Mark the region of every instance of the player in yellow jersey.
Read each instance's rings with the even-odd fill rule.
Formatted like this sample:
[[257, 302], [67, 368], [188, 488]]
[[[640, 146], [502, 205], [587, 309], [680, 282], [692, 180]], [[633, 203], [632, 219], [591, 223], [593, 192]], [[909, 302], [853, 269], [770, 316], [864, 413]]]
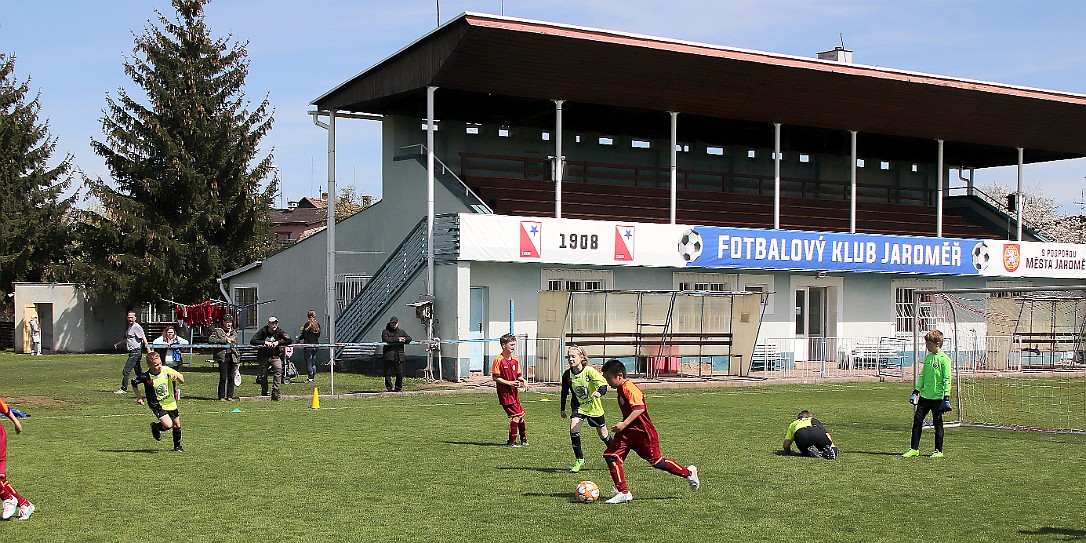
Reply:
[[[134, 388], [143, 383], [146, 393], [148, 406], [159, 420], [150, 424], [153, 438], [161, 441], [161, 432], [168, 429], [172, 430], [174, 446], [174, 451], [183, 452], [181, 441], [181, 423], [179, 415], [176, 384], [184, 384], [185, 380], [182, 374], [171, 368], [163, 366], [160, 354], [153, 352], [148, 354], [149, 371], [145, 373], [138, 373], [133, 381]], [[137, 402], [143, 405], [143, 400], [137, 392]]]
[[570, 418], [570, 438], [576, 461], [569, 470], [578, 473], [585, 465], [585, 459], [582, 451], [580, 430], [584, 421], [597, 430], [600, 439], [606, 444], [610, 444], [611, 438], [607, 427], [601, 398], [607, 391], [607, 384], [602, 374], [589, 364], [584, 349], [576, 345], [569, 345], [567, 352], [568, 368], [562, 376], [560, 415], [565, 419], [567, 415], [565, 408], [568, 395], [572, 392], [570, 403], [572, 414]]

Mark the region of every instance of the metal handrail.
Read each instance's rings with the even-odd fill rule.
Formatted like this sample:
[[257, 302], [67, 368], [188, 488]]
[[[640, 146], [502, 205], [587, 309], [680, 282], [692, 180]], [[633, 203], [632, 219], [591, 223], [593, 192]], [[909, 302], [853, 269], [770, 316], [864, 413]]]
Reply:
[[[426, 264], [426, 218], [419, 222], [390, 255], [356, 297], [346, 302], [346, 306], [337, 318], [337, 340], [343, 342], [362, 342], [364, 333], [373, 326], [389, 306], [421, 271]], [[435, 217], [434, 230], [435, 256], [442, 261], [456, 258], [459, 250], [458, 214], [447, 214]]]
[[343, 342], [360, 342], [364, 333], [380, 316], [382, 311], [407, 285], [425, 264], [426, 248], [426, 222], [423, 218], [390, 255], [359, 294], [348, 303], [337, 319], [337, 340]]
[[[442, 167], [444, 171], [453, 177], [465, 191], [465, 195], [469, 195], [475, 199], [476, 205], [482, 208], [478, 211], [483, 214], [494, 214], [494, 212], [452, 169], [441, 160], [435, 153], [434, 160]], [[400, 147], [400, 151], [415, 147], [420, 147], [420, 154], [424, 154], [428, 152], [428, 148], [423, 144], [419, 143]]]
[[[963, 191], [966, 196], [976, 196], [981, 200], [993, 207], [999, 213], [1005, 216], [1010, 220], [1016, 220], [1016, 217], [1005, 211], [1006, 202], [1001, 202], [996, 198], [974, 186], [973, 188], [965, 187], [951, 187], [948, 192]], [[1043, 230], [1041, 226], [1023, 217], [1022, 222], [1023, 226], [1031, 230], [1036, 234], [1040, 234]]]

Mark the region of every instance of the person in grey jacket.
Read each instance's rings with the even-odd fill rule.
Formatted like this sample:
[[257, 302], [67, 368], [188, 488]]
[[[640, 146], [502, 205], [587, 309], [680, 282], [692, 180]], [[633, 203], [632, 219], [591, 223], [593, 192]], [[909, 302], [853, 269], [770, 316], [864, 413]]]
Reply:
[[[393, 316], [382, 332], [382, 342], [384, 343], [383, 358], [385, 365], [385, 385], [388, 392], [398, 392], [402, 390], [402, 386], [404, 374], [405, 350], [404, 346], [413, 340], [404, 330], [399, 328], [397, 317]], [[392, 378], [393, 373], [396, 377], [394, 389]]]
[[224, 316], [222, 328], [215, 328], [208, 339], [208, 343], [226, 345], [224, 349], [215, 352], [214, 359], [219, 365], [218, 400], [223, 401], [233, 400], [235, 389], [235, 381], [234, 377], [239, 368], [240, 354], [237, 344], [237, 330], [233, 328], [233, 317], [229, 314]]
[[[121, 388], [113, 393], [118, 394], [127, 394], [127, 388], [129, 380], [129, 374], [134, 370], [138, 373], [142, 373], [141, 360], [144, 352], [151, 352], [144, 330], [137, 322], [136, 312], [130, 311], [126, 313], [127, 323], [124, 339], [114, 344], [114, 348], [119, 348], [123, 345], [128, 354], [122, 373]], [[137, 389], [137, 398], [139, 393]]]

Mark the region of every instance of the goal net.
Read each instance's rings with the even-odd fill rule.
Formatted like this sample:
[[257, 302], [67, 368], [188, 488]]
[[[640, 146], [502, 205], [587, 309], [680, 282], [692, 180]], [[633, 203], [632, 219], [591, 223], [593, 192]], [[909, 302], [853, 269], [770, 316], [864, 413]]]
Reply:
[[957, 423], [971, 425], [1054, 432], [1086, 432], [1086, 341], [1086, 287], [1013, 287], [924, 291], [917, 299], [916, 313], [921, 321], [920, 330], [940, 329], [945, 335], [944, 350], [953, 362]]

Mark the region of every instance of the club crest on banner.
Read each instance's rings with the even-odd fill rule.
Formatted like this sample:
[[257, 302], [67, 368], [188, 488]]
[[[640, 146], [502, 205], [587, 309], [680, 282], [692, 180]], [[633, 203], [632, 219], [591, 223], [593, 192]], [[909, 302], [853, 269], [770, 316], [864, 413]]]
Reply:
[[520, 221], [520, 249], [519, 256], [522, 258], [540, 258], [541, 234], [541, 229], [542, 223], [537, 221]]
[[1019, 244], [1011, 244], [1004, 244], [1003, 253], [1003, 260], [1004, 268], [1009, 272], [1015, 272], [1019, 267], [1021, 263], [1021, 248]]
[[625, 262], [634, 261], [634, 256], [635, 238], [634, 234], [635, 230], [635, 226], [621, 225], [616, 225], [615, 230], [615, 237], [614, 260]]

